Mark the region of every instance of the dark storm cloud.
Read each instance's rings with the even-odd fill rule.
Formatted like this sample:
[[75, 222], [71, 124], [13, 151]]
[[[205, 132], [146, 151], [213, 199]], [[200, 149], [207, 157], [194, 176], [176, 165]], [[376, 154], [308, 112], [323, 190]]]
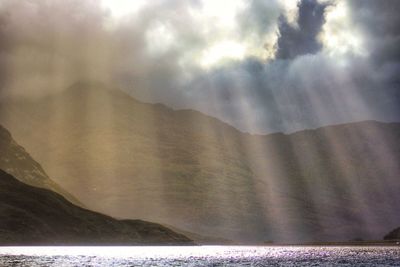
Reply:
[[374, 60], [379, 64], [389, 61], [400, 61], [400, 10], [400, 1], [392, 0], [377, 1], [367, 0], [363, 1], [359, 0], [349, 1], [351, 19], [355, 26], [360, 28], [366, 38], [366, 42], [372, 58]]
[[331, 54], [319, 40], [326, 18], [326, 12], [336, 7], [339, 1], [324, 1], [320, 3], [313, 1], [302, 1], [299, 7], [298, 24], [297, 28], [281, 18], [280, 23], [280, 36], [278, 42], [277, 60], [264, 62], [257, 59], [243, 61], [223, 67], [199, 78], [188, 90], [193, 95], [193, 91], [205, 91], [208, 96], [213, 95], [214, 99], [207, 99], [205, 107], [197, 103], [198, 109], [215, 114], [239, 128], [255, 132], [292, 131], [332, 124], [371, 119], [386, 121], [400, 121], [400, 59], [399, 55], [400, 9], [400, 1], [365, 1], [342, 1], [348, 8], [349, 23], [334, 25], [336, 31], [360, 31], [364, 48], [366, 53], [360, 56], [357, 49]]
[[[59, 1], [0, 0], [0, 94], [27, 95], [38, 95], [67, 87], [78, 80], [95, 80], [121, 88], [135, 97], [151, 102], [161, 102], [176, 108], [195, 108], [230, 123], [244, 131], [259, 132], [293, 131], [330, 124], [369, 119], [388, 121], [400, 120], [400, 102], [399, 11], [400, 1], [394, 0], [374, 1], [370, 0], [332, 1], [302, 0], [298, 6], [297, 27], [290, 22], [280, 1], [251, 0], [236, 16], [237, 32], [227, 34], [225, 28], [219, 29], [213, 21], [203, 21], [202, 12], [194, 18], [191, 12], [201, 10], [203, 2], [178, 0], [169, 1], [155, 0], [150, 2], [136, 14], [115, 22], [96, 0], [71, 0]], [[211, 45], [220, 41], [231, 40], [258, 43], [262, 49], [266, 37], [279, 30], [276, 59], [268, 61], [255, 57], [228, 61], [205, 69], [198, 65], [202, 53]], [[332, 55], [320, 35], [328, 22], [327, 13], [340, 3], [344, 3], [348, 11], [349, 22], [331, 25], [336, 32], [347, 31], [360, 32], [364, 53], [351, 50]], [[168, 32], [166, 36], [152, 36], [153, 32]], [[203, 30], [203, 23], [208, 23]]]
[[381, 1], [367, 0], [353, 0], [347, 2], [350, 8], [352, 21], [361, 25], [364, 29], [366, 31], [372, 34], [380, 36], [395, 36], [400, 35], [400, 29], [398, 26], [400, 22], [400, 18], [398, 15], [400, 11], [400, 2], [396, 0], [385, 0]]
[[320, 32], [325, 21], [324, 14], [327, 4], [322, 4], [315, 0], [302, 0], [298, 6], [298, 18], [297, 25], [290, 24], [285, 16], [281, 16], [279, 20], [279, 33], [280, 33], [277, 45], [277, 52], [276, 57], [280, 59], [291, 59], [300, 55], [313, 54], [321, 50], [322, 46], [317, 37]]
[[[369, 75], [376, 77], [377, 84], [375, 88], [370, 88], [369, 93], [370, 99], [380, 95], [385, 95], [387, 106], [382, 106], [380, 110], [385, 113], [389, 117], [391, 116], [393, 120], [399, 120], [400, 116], [400, 27], [400, 1], [392, 0], [377, 1], [367, 0], [348, 1], [350, 9], [350, 15], [352, 23], [363, 33], [366, 50], [368, 51], [369, 61], [373, 65], [373, 69]], [[371, 103], [374, 108], [375, 103]]]

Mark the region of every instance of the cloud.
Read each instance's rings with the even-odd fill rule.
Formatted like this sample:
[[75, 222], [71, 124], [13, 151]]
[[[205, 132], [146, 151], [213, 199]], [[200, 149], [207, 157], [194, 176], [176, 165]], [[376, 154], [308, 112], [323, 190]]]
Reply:
[[374, 66], [364, 59], [354, 57], [345, 65], [339, 64], [328, 55], [320, 54], [299, 56], [294, 60], [277, 60], [266, 63], [255, 59], [251, 59], [219, 69], [207, 75], [198, 77], [192, 84], [188, 85], [187, 91], [191, 99], [196, 99], [196, 103], [191, 105], [208, 114], [216, 114], [225, 121], [229, 122], [239, 129], [257, 133], [274, 132], [278, 131], [291, 132], [307, 128], [313, 128], [333, 124], [371, 119], [390, 121], [399, 119], [399, 93], [391, 87], [383, 87], [382, 77], [371, 75], [375, 73]]
[[289, 23], [283, 18], [280, 26], [281, 34], [278, 40], [278, 48], [275, 60], [264, 62], [257, 59], [250, 59], [226, 66], [215, 71], [206, 77], [200, 77], [195, 86], [189, 86], [192, 90], [205, 91], [207, 95], [213, 95], [215, 99], [198, 109], [215, 114], [239, 128], [253, 132], [293, 131], [325, 125], [370, 119], [385, 121], [400, 121], [400, 93], [399, 64], [397, 38], [399, 21], [397, 14], [399, 3], [391, 1], [319, 1], [302, 1], [299, 5], [298, 24]]
[[105, 37], [102, 28], [103, 19], [107, 16], [99, 9], [94, 1], [79, 1], [75, 0], [59, 1], [30, 1], [26, 0], [16, 1], [3, 0], [0, 4], [0, 19], [1, 23], [0, 34], [5, 42], [0, 48], [0, 55], [1, 73], [6, 76], [1, 85], [2, 91], [11, 94], [25, 94], [32, 95], [41, 94], [63, 86], [83, 76], [96, 77], [102, 76], [102, 70], [95, 68], [101, 60], [98, 56], [102, 51], [98, 44], [103, 42]]
[[371, 0], [361, 1], [357, 0], [355, 1], [349, 1], [350, 16], [355, 27], [359, 28], [362, 32], [366, 39], [366, 45], [368, 50], [371, 51], [371, 56], [376, 63], [381, 63], [389, 61], [400, 61], [400, 52], [398, 48], [400, 44], [400, 19], [399, 15], [400, 9], [400, 1], [386, 0], [380, 3]]
[[135, 8], [133, 13], [119, 11], [117, 16], [103, 5], [108, 1], [80, 0], [28, 1], [0, 0], [0, 94], [4, 96], [39, 96], [65, 89], [76, 81], [96, 80], [122, 89], [139, 99], [150, 102], [161, 102], [176, 108], [195, 108], [228, 122], [244, 131], [259, 132], [291, 131], [324, 125], [362, 119], [400, 120], [399, 73], [400, 69], [398, 1], [389, 0], [375, 1], [296, 0], [288, 1], [236, 0], [227, 5], [223, 1], [207, 0], [157, 0], [145, 2]]
[[279, 36], [277, 44], [277, 52], [276, 57], [280, 59], [291, 59], [303, 54], [313, 54], [321, 50], [322, 45], [317, 38], [325, 21], [324, 13], [327, 6], [327, 4], [322, 4], [314, 0], [302, 0], [298, 5], [298, 16], [296, 25], [291, 24], [285, 16], [281, 16], [279, 20]]

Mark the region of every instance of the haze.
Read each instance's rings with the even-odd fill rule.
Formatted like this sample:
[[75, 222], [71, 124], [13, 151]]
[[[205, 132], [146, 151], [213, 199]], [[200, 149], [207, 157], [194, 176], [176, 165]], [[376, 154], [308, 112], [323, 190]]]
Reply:
[[35, 97], [62, 90], [78, 81], [97, 81], [119, 88], [139, 99], [151, 103], [160, 102], [177, 109], [192, 108], [221, 119], [244, 131], [255, 133], [286, 132], [332, 124], [370, 119], [385, 121], [399, 121], [399, 57], [397, 48], [399, 43], [399, 2], [394, 0], [376, 1], [329, 1], [323, 0], [282, 1], [240, 0], [230, 1], [228, 6], [224, 1], [201, 0], [139, 1], [115, 0], [18, 1], [0, 0], [0, 85], [2, 97], [21, 96]]

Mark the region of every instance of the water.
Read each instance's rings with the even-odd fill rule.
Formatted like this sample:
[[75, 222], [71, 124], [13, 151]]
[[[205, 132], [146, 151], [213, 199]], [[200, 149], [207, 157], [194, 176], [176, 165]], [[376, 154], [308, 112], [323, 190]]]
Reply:
[[200, 246], [198, 247], [0, 247], [0, 266], [55, 266], [59, 267], [80, 266], [91, 266], [95, 267], [110, 266], [365, 266], [400, 266], [400, 247], [394, 247], [274, 247], [212, 246]]

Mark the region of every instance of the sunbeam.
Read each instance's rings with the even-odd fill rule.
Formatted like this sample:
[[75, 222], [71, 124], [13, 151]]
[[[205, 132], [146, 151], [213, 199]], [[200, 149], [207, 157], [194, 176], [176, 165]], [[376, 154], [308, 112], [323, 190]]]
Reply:
[[[321, 265], [388, 266], [400, 259], [398, 251], [388, 246], [397, 246], [400, 239], [400, 87], [400, 15], [400, 0], [336, 0], [236, 0], [228, 2], [221, 0], [58, 0], [44, 1], [22, 0], [0, 0], [0, 246], [0, 265], [95, 265], [103, 266], [144, 264], [149, 266], [180, 265]], [[154, 247], [120, 247], [143, 245]]]

